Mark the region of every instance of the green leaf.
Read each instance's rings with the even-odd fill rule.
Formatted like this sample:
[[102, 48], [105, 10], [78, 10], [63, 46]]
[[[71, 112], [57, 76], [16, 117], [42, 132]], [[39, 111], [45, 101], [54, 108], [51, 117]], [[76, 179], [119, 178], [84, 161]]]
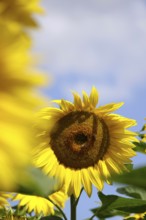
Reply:
[[108, 210], [114, 209], [119, 210], [126, 212], [135, 213], [140, 213], [145, 211], [146, 207], [146, 200], [134, 199], [121, 197], [114, 195], [105, 195], [101, 192], [98, 193], [98, 194], [101, 201], [102, 201], [102, 205], [101, 209], [102, 211], [105, 207]]
[[113, 181], [115, 182], [131, 185], [145, 189], [146, 189], [146, 167], [140, 167], [142, 168], [138, 168], [134, 170], [133, 170], [129, 173], [125, 173], [121, 175], [114, 175], [113, 177]]
[[118, 192], [125, 195], [135, 198], [139, 199], [146, 200], [146, 190], [142, 189], [144, 188], [140, 188], [133, 186], [125, 186], [127, 187], [122, 187], [117, 189], [117, 193]]
[[[98, 193], [100, 199], [102, 203], [102, 206], [99, 208], [98, 208], [96, 216], [101, 217], [99, 218], [105, 217], [105, 213], [108, 213], [108, 215], [113, 213], [113, 215], [115, 210], [130, 214], [131, 213], [143, 213], [146, 209], [146, 200], [136, 199], [127, 198], [116, 196], [118, 195], [105, 195], [101, 192]], [[117, 214], [116, 211], [115, 213]]]
[[58, 190], [59, 186], [57, 183], [57, 179], [52, 178], [45, 175], [40, 169], [33, 167], [29, 167], [26, 173], [24, 174], [23, 172], [23, 177], [20, 181], [17, 189], [16, 192], [25, 194], [34, 195], [45, 197], [46, 197], [54, 192]]
[[133, 169], [133, 164], [125, 164], [126, 167], [129, 172], [131, 172]]
[[[141, 141], [139, 142], [134, 142], [134, 145], [137, 147], [133, 148], [133, 149], [138, 152], [143, 153], [145, 153], [146, 155], [146, 143]], [[141, 136], [142, 138], [142, 135]]]
[[127, 216], [127, 212], [125, 212], [117, 210], [109, 210], [105, 212], [100, 213], [99, 210], [100, 212], [100, 208], [93, 208], [95, 209], [91, 209], [91, 210], [95, 215], [96, 216], [101, 219], [109, 218], [112, 217], [117, 216], [121, 216], [126, 217]]

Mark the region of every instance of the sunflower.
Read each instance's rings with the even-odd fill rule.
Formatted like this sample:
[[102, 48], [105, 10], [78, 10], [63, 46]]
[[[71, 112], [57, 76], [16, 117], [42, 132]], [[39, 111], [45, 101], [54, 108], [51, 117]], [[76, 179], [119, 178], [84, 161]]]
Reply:
[[67, 195], [62, 191], [58, 191], [48, 196], [48, 198], [52, 201], [50, 201], [45, 198], [39, 196], [31, 195], [17, 194], [11, 199], [14, 201], [18, 201], [19, 199], [18, 207], [22, 207], [21, 206], [25, 207], [26, 212], [30, 213], [34, 211], [35, 215], [39, 216], [37, 215], [43, 214], [44, 216], [49, 215], [53, 215], [54, 213], [54, 204], [58, 205], [58, 206], [63, 208], [66, 200], [67, 200]]
[[119, 115], [111, 113], [123, 105], [123, 103], [112, 103], [96, 108], [98, 100], [98, 93], [94, 86], [89, 97], [83, 90], [83, 101], [77, 93], [73, 93], [74, 99], [74, 103], [64, 100], [54, 100], [53, 102], [57, 103], [60, 108], [52, 107], [48, 107], [41, 110], [38, 115], [38, 123], [43, 123], [44, 127], [37, 135], [40, 139], [40, 143], [34, 152], [34, 164], [38, 167], [42, 168], [47, 175], [56, 176], [63, 183], [65, 183], [67, 192], [69, 195], [74, 194], [75, 197], [78, 197], [82, 186], [90, 197], [92, 190], [92, 183], [100, 190], [103, 190], [104, 180], [108, 183], [110, 183], [111, 174], [116, 173], [120, 174], [124, 171], [127, 171], [126, 164], [132, 163], [131, 162], [130, 158], [136, 154], [132, 149], [134, 146], [131, 141], [138, 141], [135, 137], [136, 133], [126, 130], [128, 128], [136, 124], [136, 121]]
[[[1, 163], [0, 175], [1, 179], [0, 184], [0, 190], [4, 190], [8, 191], [13, 189], [17, 184], [16, 184], [19, 174], [19, 172], [22, 173], [22, 169], [27, 165], [29, 160], [30, 160], [29, 153], [32, 148], [33, 143], [32, 140], [33, 133], [31, 128], [32, 126], [32, 120], [34, 112], [42, 102], [44, 100], [36, 94], [37, 89], [42, 85], [43, 85], [44, 77], [37, 73], [34, 69], [32, 62], [32, 57], [29, 56], [28, 50], [30, 46], [30, 40], [23, 38], [21, 34], [17, 34], [9, 29], [13, 29], [13, 20], [20, 25], [20, 20], [18, 16], [16, 16], [16, 10], [19, 11], [19, 9], [13, 7], [16, 2], [23, 2], [27, 8], [26, 1], [18, 0], [14, 0], [13, 3], [9, 0], [2, 0], [0, 3], [0, 28], [1, 32], [0, 37], [0, 84], [0, 149], [0, 165]], [[10, 24], [12, 28], [8, 28], [5, 22], [7, 19]], [[9, 19], [10, 14], [14, 15], [15, 19]], [[22, 5], [19, 4], [22, 11], [24, 9]], [[24, 30], [24, 26], [22, 24], [20, 29]], [[34, 11], [29, 10], [30, 15]], [[31, 2], [37, 2], [36, 0]], [[28, 3], [29, 6], [32, 3]], [[11, 11], [9, 15], [8, 11]], [[26, 17], [27, 20], [27, 14]]]

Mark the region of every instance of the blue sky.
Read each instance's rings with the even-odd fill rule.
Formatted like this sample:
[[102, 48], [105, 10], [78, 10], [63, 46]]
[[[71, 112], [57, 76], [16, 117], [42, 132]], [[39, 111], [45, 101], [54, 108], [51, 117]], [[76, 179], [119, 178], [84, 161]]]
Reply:
[[[40, 61], [40, 68], [46, 72], [52, 79], [51, 85], [45, 89], [45, 94], [52, 99], [56, 99], [63, 98], [72, 100], [71, 90], [75, 90], [80, 93], [83, 89], [89, 93], [93, 84], [98, 89], [100, 98], [99, 105], [105, 104], [111, 102], [125, 101], [125, 105], [117, 112], [123, 115], [137, 120], [138, 125], [134, 130], [138, 130], [142, 127], [146, 113], [146, 104], [145, 100], [146, 88], [146, 11], [146, 5], [144, 0], [71, 0], [43, 0], [42, 5], [45, 9], [45, 15], [37, 17], [41, 29], [32, 34], [34, 41], [34, 52], [37, 53]], [[80, 220], [90, 216], [89, 208], [96, 206], [96, 191], [94, 189], [93, 198], [89, 199], [84, 195], [82, 200], [78, 209], [78, 220]], [[145, 158], [139, 154], [134, 160], [136, 166], [144, 164]], [[104, 192], [108, 194], [113, 193], [115, 189], [111, 186], [106, 186]], [[68, 212], [68, 204], [66, 210]], [[121, 218], [117, 217], [117, 220]]]

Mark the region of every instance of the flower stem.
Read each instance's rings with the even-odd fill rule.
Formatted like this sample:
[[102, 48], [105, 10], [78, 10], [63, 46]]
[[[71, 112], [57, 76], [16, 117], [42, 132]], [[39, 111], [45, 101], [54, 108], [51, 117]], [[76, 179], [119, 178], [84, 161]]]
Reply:
[[73, 220], [76, 220], [76, 201], [74, 196], [72, 195], [71, 194], [70, 201], [71, 214], [71, 218], [69, 219]]
[[75, 202], [76, 206], [77, 206], [81, 195], [84, 189], [83, 186], [80, 192], [80, 195], [79, 196]]
[[67, 220], [67, 218], [65, 214], [62, 209], [49, 198], [47, 198], [53, 205], [54, 203], [54, 205], [59, 211], [64, 218], [64, 220]]

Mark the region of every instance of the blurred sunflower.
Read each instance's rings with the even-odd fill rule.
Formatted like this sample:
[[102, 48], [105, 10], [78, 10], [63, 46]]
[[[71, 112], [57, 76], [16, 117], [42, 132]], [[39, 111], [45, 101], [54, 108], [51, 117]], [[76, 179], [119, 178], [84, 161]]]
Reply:
[[34, 19], [33, 14], [34, 13], [42, 13], [43, 10], [42, 9], [39, 4], [40, 0], [33, 0], [29, 1], [23, 0], [13, 0], [13, 5], [11, 0], [1, 0], [0, 3], [0, 16], [5, 22], [10, 23], [16, 28], [20, 28], [23, 29], [24, 27], [25, 26], [34, 27], [38, 26]]
[[131, 163], [130, 158], [134, 156], [135, 152], [131, 149], [135, 146], [130, 142], [137, 141], [135, 132], [125, 130], [130, 127], [136, 125], [136, 121], [116, 114], [110, 114], [114, 111], [121, 107], [124, 103], [110, 104], [96, 108], [96, 105], [98, 101], [98, 95], [97, 90], [93, 87], [90, 95], [88, 96], [83, 90], [83, 102], [77, 93], [73, 93], [74, 99], [74, 103], [64, 100], [54, 100], [61, 108], [50, 107], [42, 109], [38, 116], [38, 121], [44, 123], [44, 130], [37, 135], [40, 139], [40, 144], [36, 149], [34, 153], [34, 164], [38, 167], [42, 168], [46, 174], [60, 178], [61, 182], [66, 184], [66, 189], [69, 195], [74, 194], [75, 198], [79, 196], [80, 190], [82, 185], [89, 196], [91, 195], [93, 183], [99, 190], [102, 190], [104, 180], [110, 183], [110, 177], [113, 172], [120, 174], [123, 170], [127, 170], [125, 164]]
[[[43, 101], [36, 92], [39, 86], [43, 85], [44, 77], [36, 72], [32, 64], [32, 59], [28, 53], [31, 44], [29, 39], [21, 37], [18, 30], [18, 35], [8, 28], [5, 22], [8, 21], [13, 30], [13, 20], [16, 24], [20, 23], [23, 13], [21, 14], [23, 10], [27, 12], [26, 9], [34, 3], [26, 3], [26, 1], [20, 0], [13, 0], [13, 5], [11, 0], [2, 0], [0, 3], [0, 28], [1, 32], [0, 37], [0, 85], [0, 131], [1, 129], [0, 138], [0, 165], [1, 163], [0, 175], [1, 179], [0, 184], [0, 190], [4, 190], [8, 191], [12, 189], [16, 186], [17, 178], [26, 164], [28, 164], [29, 159], [29, 153], [32, 148], [32, 120], [34, 112]], [[24, 13], [24, 21], [28, 14], [32, 17], [32, 12], [37, 11], [30, 8], [29, 13]], [[22, 24], [20, 29], [24, 30], [24, 26]], [[18, 11], [21, 13], [17, 16]], [[38, 3], [35, 0], [33, 2]]]
[[2, 47], [0, 47], [1, 51], [0, 60], [0, 64], [1, 68], [0, 73], [0, 112], [0, 131], [1, 129], [0, 138], [0, 161], [2, 169], [0, 169], [0, 174], [1, 178], [0, 187], [2, 191], [4, 189], [9, 190], [13, 188], [13, 184], [15, 181], [15, 175], [18, 170], [23, 166], [28, 163], [30, 149], [32, 148], [32, 129], [31, 131], [32, 124], [32, 120], [34, 112], [42, 102], [40, 98], [35, 92], [35, 88], [42, 84], [43, 79], [42, 76], [26, 71], [27, 59], [26, 53], [22, 51], [17, 51], [13, 54], [10, 47], [6, 50], [2, 50]]
[[[19, 200], [18, 207], [21, 207], [22, 206], [25, 207], [25, 209], [27, 212], [30, 213], [34, 211], [35, 215], [37, 215], [37, 216], [42, 213], [43, 215], [46, 216], [46, 215], [53, 215], [54, 214], [54, 204], [58, 205], [58, 206], [63, 208], [64, 207], [64, 205], [67, 199], [67, 195], [66, 194], [65, 195], [63, 191], [58, 191], [48, 196], [49, 199], [51, 199], [51, 201], [48, 200], [47, 199], [39, 196], [34, 196], [34, 195], [24, 195], [24, 194], [17, 194], [14, 196], [14, 198], [12, 198], [13, 201], [18, 201]], [[53, 201], [54, 202], [54, 204], [51, 201]]]

